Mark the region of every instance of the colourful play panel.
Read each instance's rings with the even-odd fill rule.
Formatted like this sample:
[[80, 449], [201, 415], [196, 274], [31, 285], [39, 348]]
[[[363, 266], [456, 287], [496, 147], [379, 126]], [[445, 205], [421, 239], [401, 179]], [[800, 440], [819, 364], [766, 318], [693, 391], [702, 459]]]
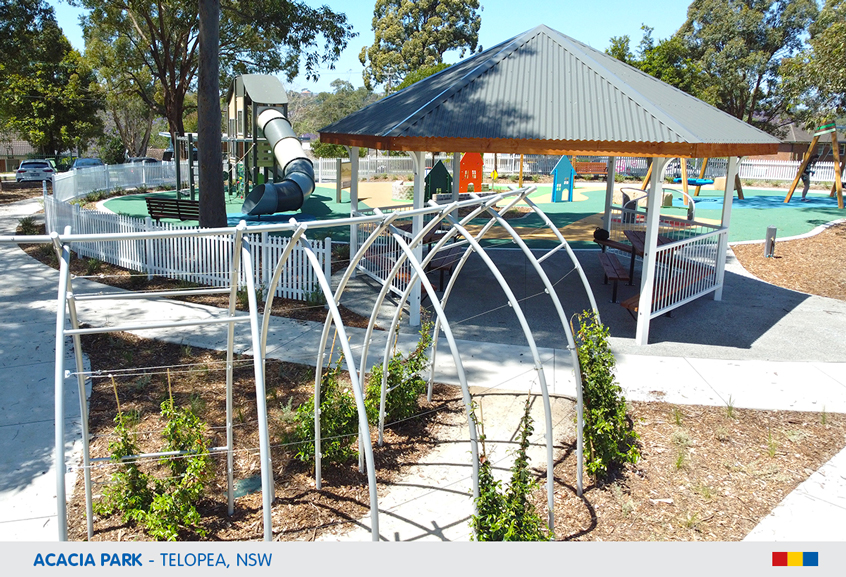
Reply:
[[[846, 212], [837, 208], [836, 200], [823, 191], [810, 191], [807, 202], [801, 202], [796, 194], [789, 204], [783, 203], [787, 190], [744, 189], [744, 200], [733, 199], [729, 241], [763, 240], [768, 226], [776, 226], [778, 237], [782, 238], [806, 233], [820, 225], [846, 216]], [[605, 184], [576, 186], [573, 202], [551, 202], [552, 185], [541, 184], [529, 197], [539, 205], [562, 232], [574, 248], [595, 248], [592, 238], [593, 229], [600, 225], [605, 199]], [[227, 198], [227, 212], [230, 226], [244, 220], [249, 224], [287, 222], [292, 216], [300, 221], [337, 219], [349, 217], [349, 192], [343, 190], [342, 203], [335, 203], [335, 186], [319, 185], [300, 211], [260, 217], [250, 217], [240, 214], [242, 199], [237, 197]], [[556, 244], [553, 235], [546, 231], [541, 219], [533, 213], [509, 222], [533, 248], [551, 247]], [[113, 198], [105, 201], [105, 207], [113, 212], [139, 218], [147, 216], [144, 196], [175, 196], [173, 191]], [[705, 188], [696, 199], [696, 220], [719, 223], [722, 213], [723, 197], [721, 192]], [[363, 183], [360, 193], [363, 205], [371, 207], [404, 204], [408, 201], [390, 201], [386, 182], [380, 187], [369, 187]], [[679, 190], [672, 207], [662, 208], [662, 213], [685, 218], [686, 212]], [[327, 229], [326, 234], [337, 241], [349, 241], [349, 227]], [[495, 245], [511, 242], [503, 237], [499, 240], [491, 239], [490, 244]], [[480, 226], [486, 220], [478, 219], [469, 224], [471, 229]], [[184, 221], [184, 226], [196, 226], [196, 222]]]

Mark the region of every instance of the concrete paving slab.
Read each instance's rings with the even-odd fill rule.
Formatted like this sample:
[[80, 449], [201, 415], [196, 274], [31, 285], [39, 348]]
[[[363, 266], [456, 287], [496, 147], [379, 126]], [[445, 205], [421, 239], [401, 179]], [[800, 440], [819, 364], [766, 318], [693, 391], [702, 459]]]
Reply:
[[812, 363], [801, 363], [753, 361], [742, 362], [692, 358], [687, 361], [719, 396], [724, 406], [730, 402], [736, 407], [758, 409], [808, 411], [846, 412], [846, 389]]
[[843, 450], [801, 484], [748, 534], [744, 541], [823, 541], [846, 541], [846, 450]]

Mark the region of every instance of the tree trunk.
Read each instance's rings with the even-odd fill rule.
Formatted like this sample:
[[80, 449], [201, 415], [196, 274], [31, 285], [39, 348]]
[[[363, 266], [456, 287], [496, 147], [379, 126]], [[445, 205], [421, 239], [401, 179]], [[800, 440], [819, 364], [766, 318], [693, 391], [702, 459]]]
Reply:
[[200, 221], [200, 227], [225, 227], [227, 223], [222, 173], [221, 134], [221, 112], [219, 82], [219, 33], [220, 5], [219, 0], [199, 0], [199, 59], [198, 82], [198, 140]]

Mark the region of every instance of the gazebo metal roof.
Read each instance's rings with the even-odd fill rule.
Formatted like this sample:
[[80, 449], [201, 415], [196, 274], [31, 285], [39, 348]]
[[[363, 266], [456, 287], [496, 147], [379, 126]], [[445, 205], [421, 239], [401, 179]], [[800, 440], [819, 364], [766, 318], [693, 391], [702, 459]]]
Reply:
[[461, 62], [350, 115], [320, 130], [322, 142], [389, 150], [434, 150], [552, 154], [609, 154], [626, 156], [709, 157], [776, 153], [779, 140], [739, 120], [612, 57], [556, 31], [541, 25]]

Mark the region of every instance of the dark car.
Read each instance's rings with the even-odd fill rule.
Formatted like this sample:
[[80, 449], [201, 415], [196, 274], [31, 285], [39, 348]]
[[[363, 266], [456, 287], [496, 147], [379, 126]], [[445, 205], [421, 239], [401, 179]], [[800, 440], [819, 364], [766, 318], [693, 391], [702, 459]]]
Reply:
[[129, 163], [134, 164], [138, 163], [151, 164], [157, 164], [161, 162], [160, 160], [150, 157], [134, 157], [129, 159]]
[[74, 162], [71, 168], [73, 169], [84, 168], [100, 167], [104, 166], [103, 160], [92, 158], [77, 158]]
[[23, 160], [20, 164], [16, 172], [16, 182], [31, 181], [40, 181], [51, 180], [55, 172], [50, 162], [46, 160]]

